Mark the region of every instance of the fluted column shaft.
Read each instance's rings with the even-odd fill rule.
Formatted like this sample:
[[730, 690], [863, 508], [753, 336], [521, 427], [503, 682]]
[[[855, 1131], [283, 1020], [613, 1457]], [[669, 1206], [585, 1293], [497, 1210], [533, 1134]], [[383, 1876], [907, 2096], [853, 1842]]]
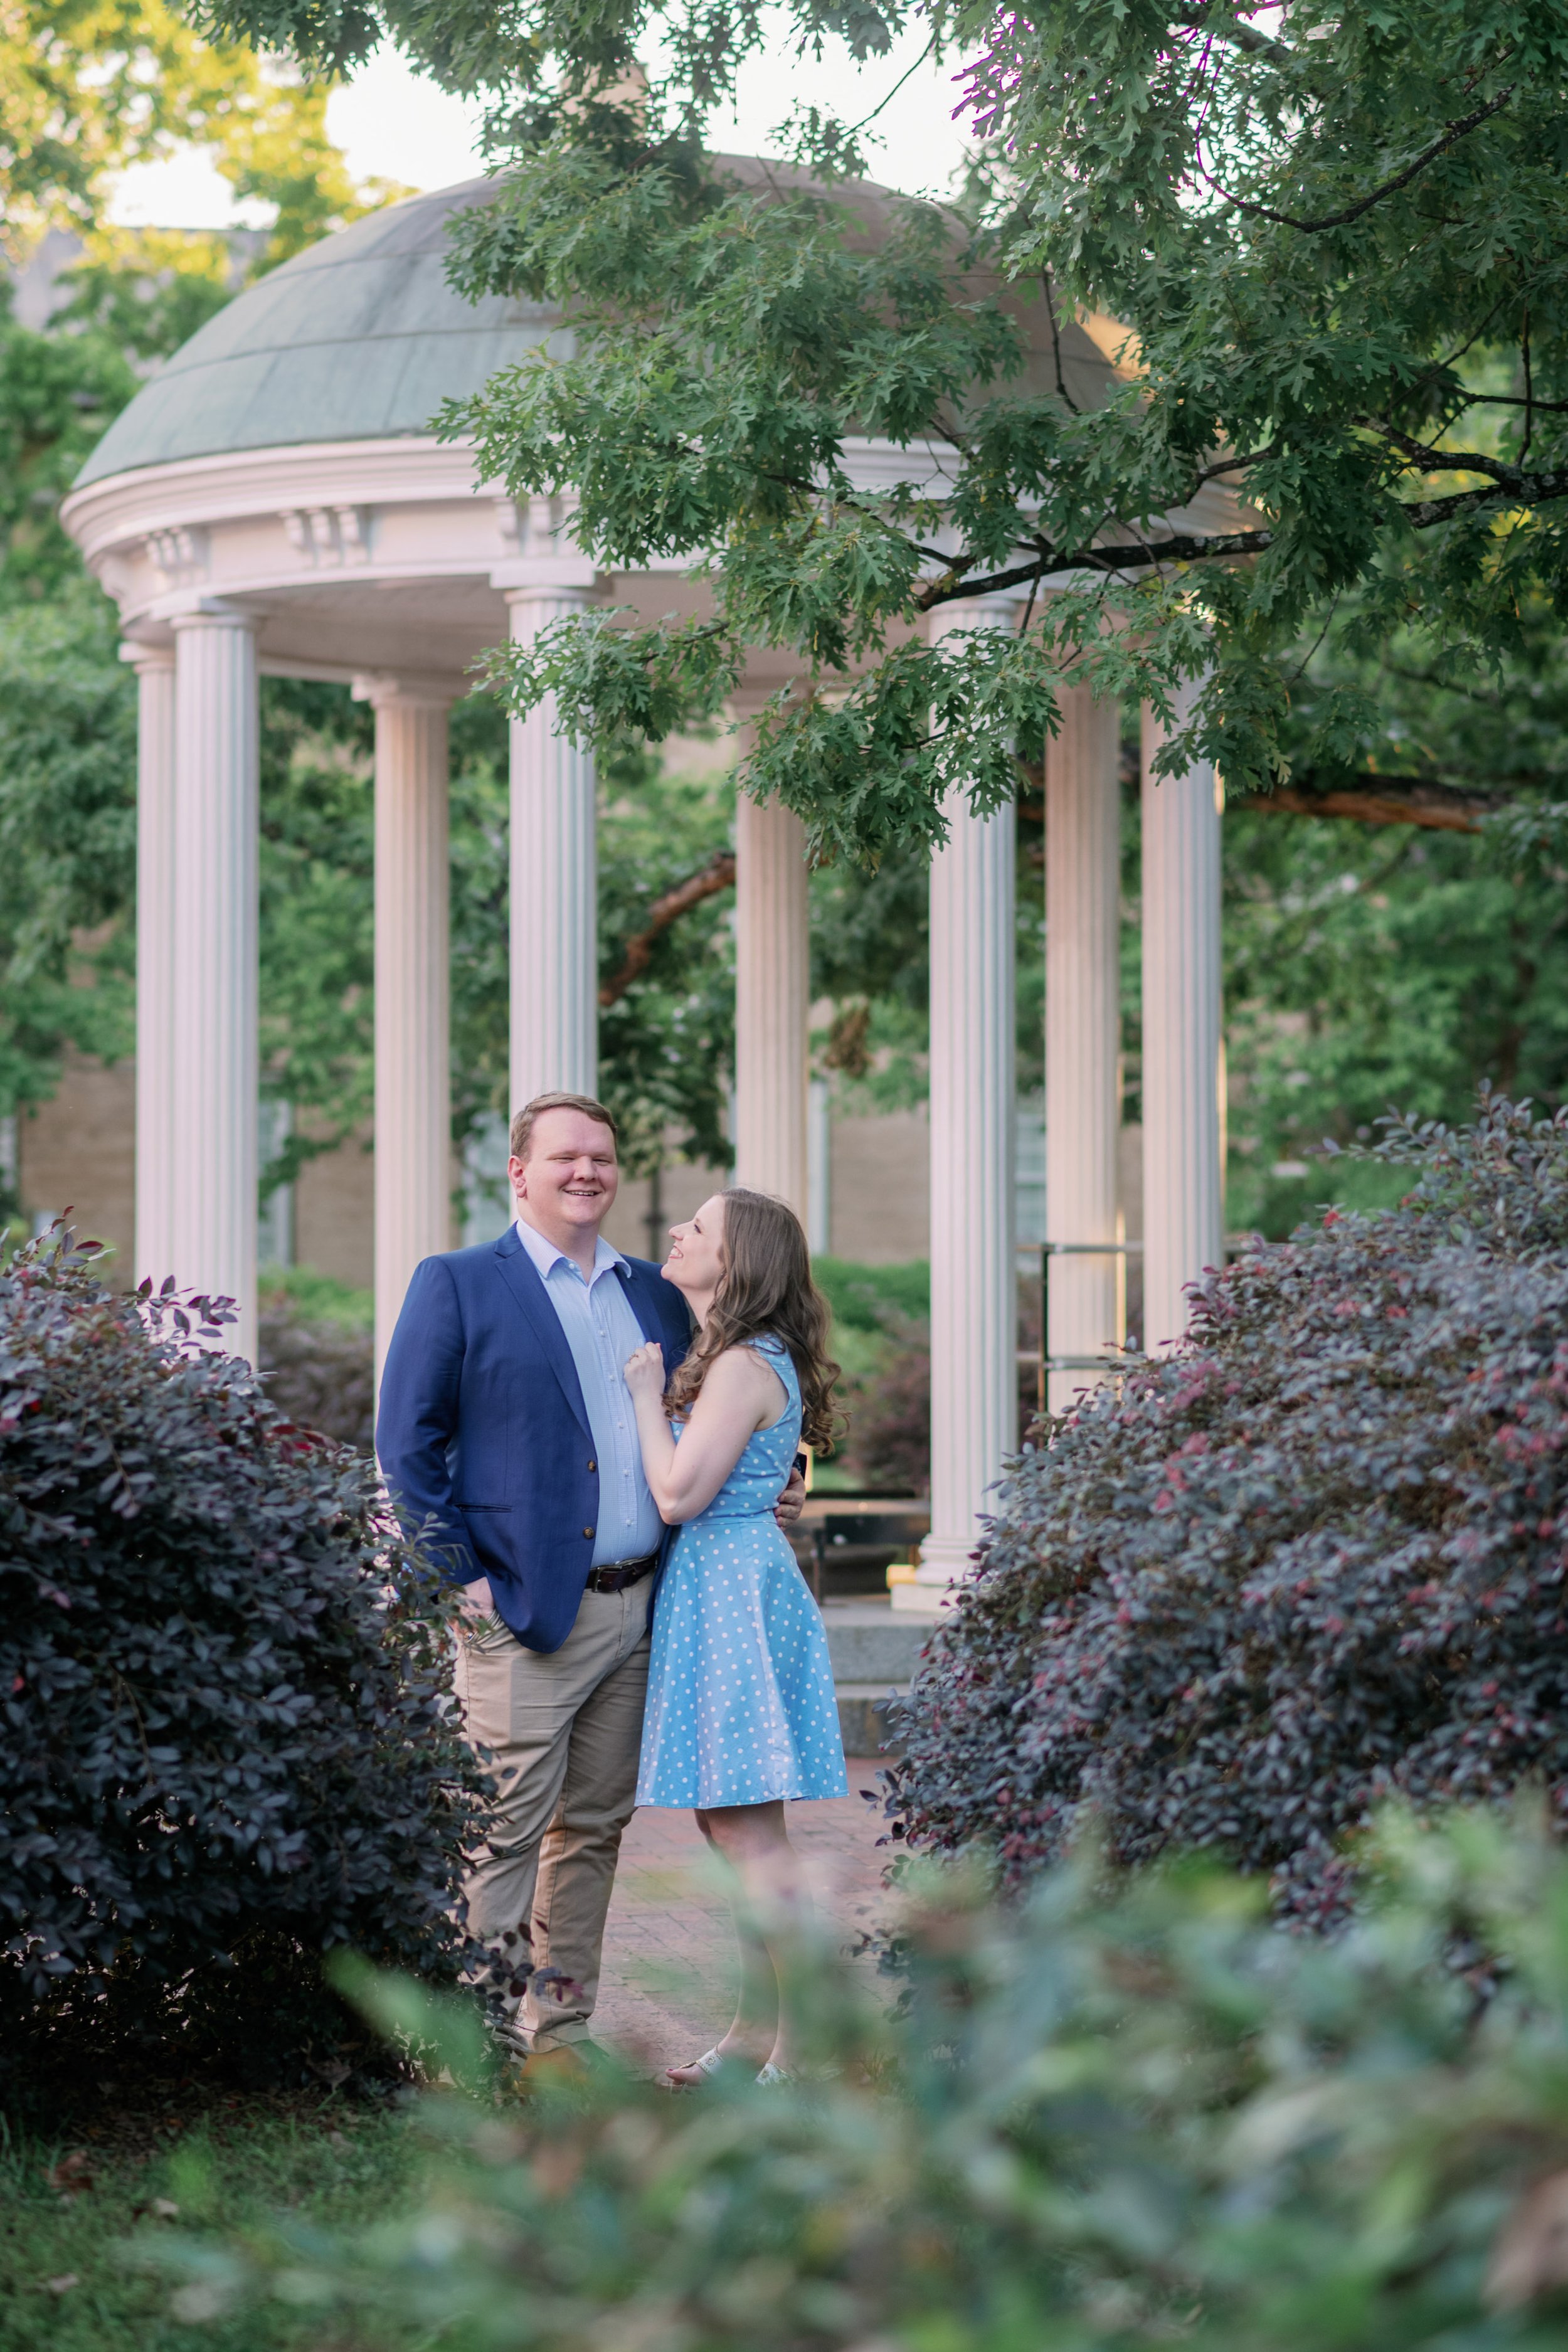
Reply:
[[[1017, 1441], [1016, 1319], [1013, 1234], [1015, 993], [1015, 815], [1011, 807], [981, 820], [956, 791], [947, 805], [949, 842], [933, 856], [930, 881], [931, 1414], [931, 1525], [914, 1582], [894, 1587], [894, 1607], [929, 1614], [952, 1579], [963, 1573], [982, 1531], [978, 1521]], [[995, 600], [943, 608], [932, 632], [1010, 625], [1011, 605]]]
[[[1181, 775], [1156, 782], [1152, 768], [1165, 732], [1147, 706], [1142, 714], [1142, 849], [1144, 1346], [1155, 1353], [1178, 1340], [1189, 1318], [1184, 1288], [1223, 1256], [1223, 1170], [1221, 1157], [1221, 968], [1220, 792], [1213, 765], [1202, 761]], [[1176, 715], [1183, 724], [1196, 689], [1185, 688]]]
[[[595, 772], [593, 756], [559, 733], [554, 696], [547, 696], [524, 718], [510, 724], [510, 1081], [512, 1110], [547, 1089], [593, 1094], [596, 1087], [597, 1035]], [[528, 643], [560, 618], [584, 609], [589, 592], [552, 586], [514, 588], [509, 594], [513, 641]]]
[[235, 1298], [241, 1319], [225, 1334], [227, 1347], [255, 1361], [258, 1202], [258, 691], [254, 622], [243, 613], [209, 610], [176, 617], [175, 751], [173, 958], [173, 1178], [170, 1189], [174, 1270], [182, 1286]]
[[388, 680], [363, 688], [375, 711], [375, 909], [374, 1254], [376, 1380], [412, 1273], [418, 1262], [451, 1246], [447, 701]]
[[[1096, 702], [1087, 688], [1074, 688], [1060, 694], [1060, 730], [1046, 749], [1046, 1211], [1050, 1240], [1079, 1246], [1119, 1241], [1118, 1145], [1121, 1117], [1120, 1041], [1119, 709], [1113, 701]], [[1068, 1253], [1053, 1255], [1049, 1263], [1047, 1354], [1088, 1358], [1123, 1338], [1125, 1290], [1121, 1257]], [[1047, 1402], [1058, 1412], [1095, 1376], [1069, 1368], [1048, 1375]]]
[[175, 647], [132, 644], [121, 647], [121, 657], [134, 667], [138, 679], [135, 1201], [134, 1274], [137, 1280], [149, 1276], [156, 1287], [174, 1267], [176, 1254], [172, 1219], [174, 1158], [174, 1076], [175, 785]]
[[760, 804], [742, 794], [737, 807], [736, 1005], [736, 1181], [784, 1199], [804, 1222], [807, 1213], [809, 941], [805, 828], [797, 815], [778, 803]]

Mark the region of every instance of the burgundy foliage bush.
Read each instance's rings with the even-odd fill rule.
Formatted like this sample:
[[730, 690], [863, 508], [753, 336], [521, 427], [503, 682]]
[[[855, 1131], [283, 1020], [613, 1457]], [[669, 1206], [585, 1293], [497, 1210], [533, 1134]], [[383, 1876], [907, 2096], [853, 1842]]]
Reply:
[[251, 2074], [277, 2075], [331, 2042], [346, 2015], [321, 1982], [322, 1949], [350, 1943], [394, 1967], [450, 1979], [464, 1954], [453, 1914], [465, 1853], [475, 1839], [483, 1785], [454, 1720], [442, 1603], [432, 1570], [390, 1516], [372, 1462], [288, 1422], [239, 1360], [192, 1344], [189, 1302], [134, 1300], [109, 1292], [84, 1255], [58, 1239], [22, 1247], [0, 1270], [0, 2074], [39, 2038], [80, 2042], [121, 2033], [201, 2058], [237, 2053]]
[[989, 1848], [1014, 1883], [1056, 1854], [1091, 1808], [1115, 1859], [1131, 1864], [1175, 1847], [1216, 1847], [1247, 1870], [1271, 1874], [1282, 1914], [1320, 1927], [1342, 1916], [1353, 1871], [1353, 1834], [1391, 1791], [1421, 1807], [1507, 1798], [1524, 1780], [1542, 1782], [1561, 1824], [1568, 1798], [1568, 1113], [1551, 1119], [1484, 1095], [1476, 1126], [1458, 1131], [1390, 1121], [1377, 1156], [1414, 1166], [1414, 1188], [1397, 1210], [1364, 1217], [1332, 1211], [1281, 1245], [1260, 1247], [1197, 1287], [1189, 1339], [1178, 1353], [1091, 1395], [1044, 1431], [1010, 1475], [977, 1577], [938, 1635], [913, 1698], [889, 1806], [915, 1846]]

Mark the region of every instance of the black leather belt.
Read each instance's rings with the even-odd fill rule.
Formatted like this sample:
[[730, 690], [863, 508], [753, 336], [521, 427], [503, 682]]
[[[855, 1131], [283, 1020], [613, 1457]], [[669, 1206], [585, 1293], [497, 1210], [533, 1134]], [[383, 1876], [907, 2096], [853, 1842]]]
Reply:
[[656, 1552], [640, 1559], [626, 1562], [609, 1564], [591, 1570], [586, 1580], [586, 1590], [601, 1594], [616, 1594], [635, 1585], [658, 1567], [659, 1555]]

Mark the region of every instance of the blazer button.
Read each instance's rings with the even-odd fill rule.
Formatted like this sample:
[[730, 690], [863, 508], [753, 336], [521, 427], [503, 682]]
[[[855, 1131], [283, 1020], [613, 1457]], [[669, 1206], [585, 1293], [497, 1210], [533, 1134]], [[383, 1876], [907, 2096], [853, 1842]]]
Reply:
[[596, 1460], [590, 1458], [587, 1463], [586, 1466], [588, 1472], [592, 1473], [596, 1471]]
[[591, 1526], [584, 1528], [583, 1532], [585, 1538], [592, 1539], [595, 1536], [596, 1530]]

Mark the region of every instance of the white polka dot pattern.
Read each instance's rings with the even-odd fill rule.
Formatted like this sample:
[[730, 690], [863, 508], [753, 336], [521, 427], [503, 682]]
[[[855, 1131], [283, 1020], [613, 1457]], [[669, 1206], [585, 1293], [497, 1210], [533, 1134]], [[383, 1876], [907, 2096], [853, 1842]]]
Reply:
[[821, 1616], [773, 1513], [796, 1451], [801, 1422], [800, 1391], [795, 1369], [782, 1343], [769, 1338], [754, 1343], [777, 1370], [790, 1400], [774, 1427], [753, 1434], [713, 1503], [678, 1531], [658, 1588], [637, 1801], [641, 1806], [710, 1808], [844, 1795], [847, 1779], [826, 1637]]

